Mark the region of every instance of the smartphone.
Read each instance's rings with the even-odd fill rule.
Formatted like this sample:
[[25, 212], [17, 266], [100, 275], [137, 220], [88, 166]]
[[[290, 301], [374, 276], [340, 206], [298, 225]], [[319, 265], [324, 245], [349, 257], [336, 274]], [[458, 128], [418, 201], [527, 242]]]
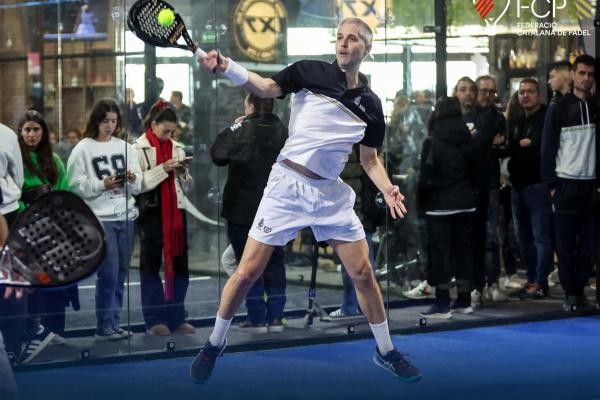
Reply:
[[116, 181], [125, 181], [127, 178], [127, 173], [123, 171], [119, 172], [117, 172], [114, 179]]

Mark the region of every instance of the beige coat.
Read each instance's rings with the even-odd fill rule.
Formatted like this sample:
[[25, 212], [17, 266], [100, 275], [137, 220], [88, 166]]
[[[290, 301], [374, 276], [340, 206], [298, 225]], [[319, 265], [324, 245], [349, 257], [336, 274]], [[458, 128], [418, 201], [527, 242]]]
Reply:
[[[146, 192], [154, 189], [169, 176], [161, 164], [157, 166], [156, 161], [156, 150], [153, 148], [144, 134], [137, 139], [133, 146], [137, 152], [143, 176], [141, 193]], [[185, 195], [191, 192], [193, 181], [186, 168], [186, 173], [178, 173], [175, 169], [175, 187], [176, 191], [178, 208], [185, 209], [186, 199]], [[184, 160], [185, 154], [182, 145], [172, 140], [173, 146], [172, 158], [176, 160]]]

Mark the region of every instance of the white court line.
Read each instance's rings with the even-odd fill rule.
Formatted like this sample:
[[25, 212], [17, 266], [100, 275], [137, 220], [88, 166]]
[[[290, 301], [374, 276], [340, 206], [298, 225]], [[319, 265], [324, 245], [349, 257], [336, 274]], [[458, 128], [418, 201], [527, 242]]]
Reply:
[[[201, 277], [195, 277], [189, 278], [189, 281], [198, 281], [209, 280], [212, 278], [207, 276], [203, 276]], [[85, 285], [77, 287], [80, 289], [95, 289], [97, 285]], [[125, 286], [140, 286], [140, 282], [128, 282], [130, 283], [125, 282]], [[164, 280], [162, 280], [162, 281], [164, 285]]]

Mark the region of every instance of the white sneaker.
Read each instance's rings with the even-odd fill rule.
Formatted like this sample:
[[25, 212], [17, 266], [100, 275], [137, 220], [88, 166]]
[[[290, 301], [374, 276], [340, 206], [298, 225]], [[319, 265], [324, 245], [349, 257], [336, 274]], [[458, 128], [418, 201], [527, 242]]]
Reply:
[[487, 291], [489, 300], [492, 302], [503, 302], [508, 300], [508, 296], [503, 292], [500, 289], [498, 283], [494, 283], [491, 287], [489, 287]]
[[426, 280], [424, 280], [416, 287], [410, 290], [403, 292], [404, 296], [411, 299], [415, 299], [434, 298], [435, 296], [435, 287], [430, 286]]
[[65, 343], [67, 343], [65, 338], [58, 334], [55, 334], [53, 339], [50, 341], [49, 345], [52, 346], [62, 346], [67, 344]]
[[556, 268], [549, 274], [548, 279], [548, 286], [552, 288], [553, 287], [557, 286], [560, 282], [558, 271], [558, 268]]
[[527, 281], [520, 278], [519, 278], [517, 274], [510, 275], [512, 276], [507, 277], [505, 281], [504, 286], [506, 289], [520, 289], [524, 287]]
[[481, 301], [484, 303], [490, 303], [493, 301], [492, 297], [492, 293], [489, 287], [487, 286], [485, 286], [482, 291], [481, 296]]
[[335, 318], [339, 318], [345, 316], [345, 315], [340, 307], [339, 309], [336, 310], [331, 312], [329, 315], [330, 317]]
[[483, 304], [482, 298], [482, 294], [479, 290], [475, 289], [471, 292], [471, 307], [475, 309], [481, 307]]

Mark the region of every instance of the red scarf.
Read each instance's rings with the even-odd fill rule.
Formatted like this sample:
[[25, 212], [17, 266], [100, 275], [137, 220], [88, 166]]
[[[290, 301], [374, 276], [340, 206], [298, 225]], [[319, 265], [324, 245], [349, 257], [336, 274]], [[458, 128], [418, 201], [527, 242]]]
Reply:
[[[161, 207], [163, 238], [164, 274], [165, 280], [164, 296], [167, 302], [173, 298], [174, 271], [173, 268], [173, 257], [182, 255], [184, 242], [184, 227], [182, 214], [177, 205], [177, 198], [174, 178], [174, 174], [171, 170], [167, 179], [160, 184]], [[170, 139], [163, 142], [159, 140], [149, 127], [146, 132], [146, 137], [152, 146], [156, 151], [156, 164], [159, 165], [172, 158], [173, 148], [173, 144]]]

